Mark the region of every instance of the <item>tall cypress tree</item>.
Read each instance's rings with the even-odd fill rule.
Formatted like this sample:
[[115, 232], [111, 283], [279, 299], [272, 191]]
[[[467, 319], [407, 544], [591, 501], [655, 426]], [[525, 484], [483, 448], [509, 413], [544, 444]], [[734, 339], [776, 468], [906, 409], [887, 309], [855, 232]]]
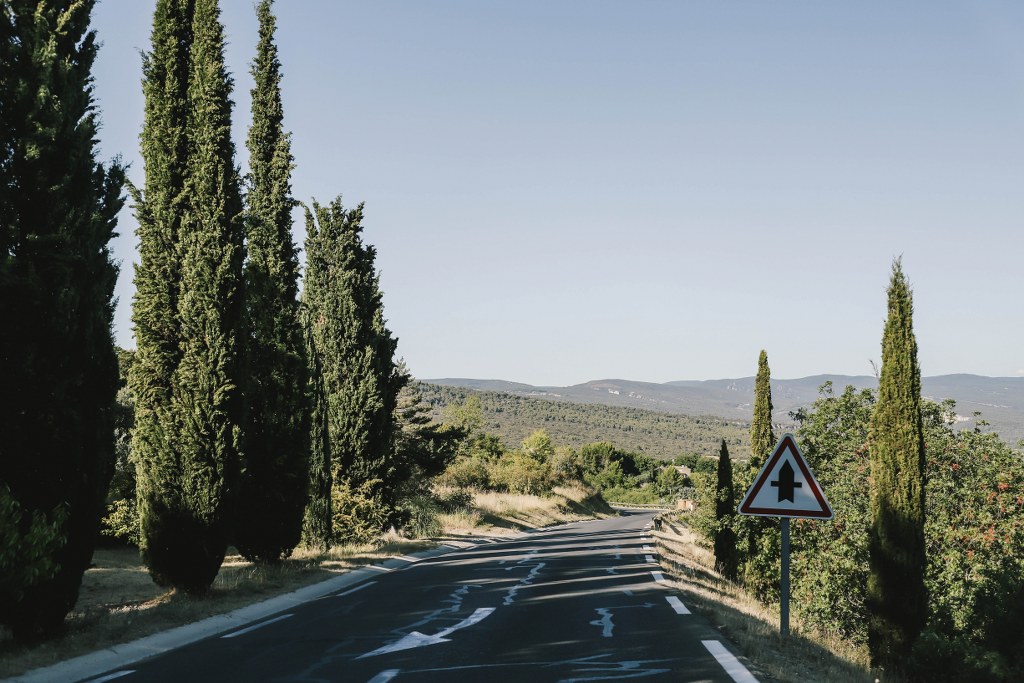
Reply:
[[395, 480], [393, 464], [393, 415], [402, 381], [393, 359], [397, 343], [386, 326], [383, 316], [382, 296], [374, 264], [376, 251], [362, 241], [362, 204], [353, 210], [345, 210], [339, 198], [326, 207], [314, 202], [312, 210], [307, 210], [307, 267], [304, 295], [305, 317], [314, 346], [314, 361], [319, 367], [325, 401], [328, 438], [330, 444], [331, 476], [335, 490], [351, 491], [362, 488], [360, 495], [370, 495], [381, 507], [391, 505]]
[[237, 519], [234, 540], [241, 553], [252, 561], [273, 562], [289, 554], [299, 540], [308, 493], [310, 427], [307, 403], [307, 375], [304, 342], [298, 315], [298, 256], [291, 234], [291, 210], [295, 203], [291, 195], [290, 175], [293, 164], [289, 136], [283, 131], [283, 111], [280, 89], [281, 72], [274, 39], [275, 23], [270, 0], [262, 0], [257, 9], [260, 27], [257, 54], [251, 69], [256, 83], [252, 93], [252, 120], [247, 143], [250, 156], [250, 178], [246, 217], [248, 256], [246, 266], [247, 327], [251, 333], [246, 345], [246, 387], [248, 415]]
[[755, 381], [753, 416], [751, 426], [751, 458], [749, 467], [753, 475], [757, 474], [771, 453], [776, 441], [772, 424], [772, 414], [773, 410], [770, 380], [770, 370], [766, 351], [762, 349], [759, 354], [758, 369]]
[[714, 540], [714, 552], [716, 569], [729, 580], [736, 580], [738, 573], [738, 560], [736, 542], [736, 534], [732, 527], [736, 511], [736, 505], [731, 461], [725, 439], [722, 439], [717, 470], [716, 499], [716, 530]]
[[927, 618], [927, 593], [924, 581], [926, 562], [924, 534], [925, 501], [923, 424], [920, 409], [921, 380], [912, 321], [912, 294], [902, 269], [901, 260], [894, 261], [888, 292], [888, 316], [882, 340], [882, 363], [878, 398], [870, 420], [869, 441], [871, 468], [871, 523], [869, 541], [870, 567], [867, 604], [869, 612], [868, 635], [872, 660], [876, 665], [897, 667], [910, 651]]
[[[55, 633], [76, 601], [83, 574], [91, 559], [114, 459], [114, 399], [117, 389], [117, 360], [112, 338], [113, 293], [117, 272], [108, 248], [122, 203], [123, 169], [116, 160], [108, 169], [96, 162], [96, 121], [91, 72], [97, 49], [94, 33], [88, 30], [94, 2], [48, 1], [25, 3], [1, 0], [0, 11], [0, 225], [0, 413], [0, 509], [0, 566], [32, 564], [39, 574], [30, 572], [17, 581], [0, 580], [0, 621], [10, 626], [17, 638], [27, 640]], [[5, 557], [7, 551], [21, 547], [27, 556]]]
[[159, 0], [154, 17], [153, 50], [144, 60], [145, 121], [141, 144], [147, 172], [145, 191], [136, 193], [141, 262], [136, 273], [137, 292], [133, 309], [139, 355], [131, 376], [138, 410], [133, 447], [137, 460], [142, 553], [155, 581], [194, 593], [205, 593], [218, 571], [226, 549], [227, 512], [237, 471], [242, 419], [240, 384], [240, 337], [243, 308], [241, 195], [230, 134], [231, 84], [223, 63], [224, 39], [216, 0]]
[[[770, 531], [772, 524], [768, 519], [750, 516], [741, 518], [739, 529], [746, 558], [744, 574], [744, 580], [749, 589], [763, 599], [772, 599], [777, 586], [779, 551], [778, 537]], [[751, 443], [751, 460], [741, 479], [744, 489], [750, 486], [775, 446], [775, 437], [772, 422], [773, 407], [771, 393], [770, 370], [766, 351], [762, 349], [759, 354], [757, 373], [755, 379], [753, 414], [750, 433]]]

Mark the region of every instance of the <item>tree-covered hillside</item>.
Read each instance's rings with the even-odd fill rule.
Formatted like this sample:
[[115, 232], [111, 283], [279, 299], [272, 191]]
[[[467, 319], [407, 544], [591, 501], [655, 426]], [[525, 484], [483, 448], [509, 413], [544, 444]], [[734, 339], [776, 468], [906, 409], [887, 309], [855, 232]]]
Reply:
[[498, 435], [508, 446], [516, 446], [537, 429], [544, 429], [556, 443], [578, 447], [588, 443], [607, 441], [620, 448], [641, 453], [660, 459], [671, 459], [683, 454], [715, 455], [724, 438], [734, 458], [749, 458], [749, 422], [731, 421], [716, 417], [676, 415], [642, 409], [566, 402], [519, 396], [514, 394], [423, 384], [421, 388], [425, 399], [432, 405], [435, 417], [440, 419], [446, 406], [463, 404], [469, 395], [479, 396], [485, 421], [485, 431]]

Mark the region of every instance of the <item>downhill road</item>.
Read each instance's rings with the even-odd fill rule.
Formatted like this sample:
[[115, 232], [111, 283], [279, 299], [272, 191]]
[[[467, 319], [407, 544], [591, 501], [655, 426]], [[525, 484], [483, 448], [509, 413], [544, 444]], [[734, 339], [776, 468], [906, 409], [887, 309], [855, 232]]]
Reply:
[[756, 679], [734, 657], [705, 619], [692, 613], [661, 576], [647, 532], [654, 513], [628, 513], [619, 518], [570, 524], [505, 541], [488, 541], [379, 575], [355, 586], [241, 628], [88, 680], [129, 682], [269, 681], [293, 683], [350, 682], [362, 683], [458, 681], [579, 681], [630, 680], [756, 683]]

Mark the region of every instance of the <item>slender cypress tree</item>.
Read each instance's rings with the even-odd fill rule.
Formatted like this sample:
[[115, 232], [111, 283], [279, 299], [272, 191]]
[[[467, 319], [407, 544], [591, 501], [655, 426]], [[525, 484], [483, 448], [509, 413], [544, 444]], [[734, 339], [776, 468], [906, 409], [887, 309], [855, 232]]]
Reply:
[[144, 61], [144, 90], [147, 102], [142, 146], [146, 169], [146, 192], [137, 192], [141, 264], [136, 272], [137, 292], [133, 308], [138, 348], [132, 383], [137, 402], [137, 424], [133, 447], [137, 462], [142, 553], [156, 582], [194, 593], [205, 593], [218, 572], [225, 550], [231, 487], [236, 482], [242, 419], [240, 384], [240, 337], [243, 309], [241, 196], [230, 133], [231, 81], [223, 65], [224, 38], [216, 0], [159, 0], [154, 17], [153, 49]]
[[[742, 517], [738, 527], [746, 557], [744, 573], [744, 580], [748, 588], [763, 599], [772, 599], [777, 586], [778, 564], [780, 553], [776, 535], [770, 532], [772, 521], [758, 517]], [[759, 354], [758, 369], [755, 380], [753, 415], [750, 434], [751, 442], [751, 460], [741, 479], [744, 489], [750, 486], [775, 446], [775, 437], [772, 422], [773, 407], [771, 393], [770, 370], [766, 351], [762, 349]]]
[[732, 527], [736, 510], [731, 461], [725, 439], [721, 443], [717, 472], [716, 499], [716, 531], [714, 541], [714, 550], [716, 569], [729, 580], [736, 580], [738, 573], [738, 560], [736, 542], [736, 534]]
[[29, 3], [1, 0], [0, 5], [0, 291], [0, 433], [0, 518], [0, 565], [26, 574], [14, 582], [6, 571], [0, 581], [0, 622], [9, 625], [18, 639], [29, 640], [56, 633], [76, 601], [84, 572], [91, 559], [114, 459], [114, 399], [117, 389], [117, 359], [111, 334], [114, 287], [118, 271], [107, 250], [123, 200], [124, 171], [117, 160], [106, 169], [96, 161], [96, 120], [91, 71], [98, 47], [89, 28], [94, 1], [53, 0]]
[[894, 261], [888, 292], [888, 316], [882, 340], [882, 363], [878, 398], [870, 422], [869, 441], [871, 468], [871, 524], [869, 540], [870, 566], [867, 603], [869, 612], [868, 635], [872, 660], [877, 665], [897, 668], [910, 651], [927, 618], [927, 593], [924, 581], [926, 559], [924, 535], [925, 501], [923, 424], [920, 409], [921, 380], [912, 321], [912, 294], [902, 269], [901, 260]]
[[762, 349], [759, 354], [758, 369], [755, 381], [755, 389], [753, 415], [751, 426], [751, 458], [749, 468], [755, 476], [758, 473], [771, 453], [776, 441], [772, 424], [772, 414], [773, 410], [770, 380], [770, 370], [766, 351]]
[[391, 504], [394, 486], [393, 447], [394, 411], [403, 376], [395, 369], [393, 357], [397, 342], [386, 327], [378, 277], [374, 268], [375, 250], [362, 242], [362, 205], [347, 211], [337, 199], [326, 208], [314, 202], [312, 211], [307, 210], [307, 267], [304, 295], [305, 317], [313, 343], [315, 362], [319, 367], [323, 392], [326, 400], [326, 418], [331, 460], [331, 477], [335, 491], [363, 491], [358, 495], [371, 495], [376, 504], [385, 507]]
[[293, 164], [288, 135], [283, 131], [283, 111], [280, 89], [280, 66], [274, 41], [275, 23], [270, 0], [262, 0], [257, 9], [260, 27], [257, 54], [253, 63], [252, 120], [247, 143], [251, 168], [246, 220], [248, 256], [245, 268], [248, 328], [246, 386], [248, 415], [237, 519], [234, 541], [242, 555], [258, 562], [272, 562], [288, 555], [299, 541], [308, 493], [310, 431], [304, 341], [298, 315], [298, 256], [291, 234], [291, 210], [295, 203], [291, 195], [290, 175]]

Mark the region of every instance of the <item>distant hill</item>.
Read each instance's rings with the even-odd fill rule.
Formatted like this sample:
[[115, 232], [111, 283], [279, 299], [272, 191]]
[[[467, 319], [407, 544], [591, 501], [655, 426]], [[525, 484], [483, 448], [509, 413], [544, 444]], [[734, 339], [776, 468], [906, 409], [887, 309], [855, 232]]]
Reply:
[[632, 407], [585, 403], [498, 391], [489, 391], [468, 387], [421, 383], [419, 387], [425, 400], [432, 405], [435, 417], [442, 419], [447, 406], [463, 404], [470, 394], [479, 397], [487, 432], [497, 435], [509, 447], [518, 447], [524, 439], [537, 429], [545, 429], [556, 446], [581, 446], [588, 443], [607, 441], [624, 450], [639, 452], [660, 459], [670, 459], [684, 454], [717, 455], [722, 438], [726, 439], [731, 454], [739, 459], [749, 457], [749, 422], [741, 420], [729, 420], [718, 417], [678, 415]]
[[[660, 384], [614, 379], [598, 380], [567, 387], [540, 387], [500, 380], [434, 379], [424, 381], [436, 385], [502, 392], [517, 396], [555, 401], [634, 408], [671, 414], [716, 416], [727, 421], [750, 421], [752, 414], [754, 377], [699, 381], [677, 381]], [[948, 398], [956, 400], [959, 423], [962, 428], [974, 428], [976, 410], [990, 425], [984, 430], [995, 432], [1013, 446], [1024, 437], [1024, 377], [996, 378], [965, 374], [956, 374], [922, 378], [922, 392], [925, 397], [938, 401]], [[830, 380], [838, 393], [847, 385], [863, 388], [877, 388], [877, 379], [869, 376], [819, 375], [798, 379], [771, 380], [775, 422], [784, 425], [792, 424], [789, 412], [808, 406], [819, 396], [819, 387]]]

